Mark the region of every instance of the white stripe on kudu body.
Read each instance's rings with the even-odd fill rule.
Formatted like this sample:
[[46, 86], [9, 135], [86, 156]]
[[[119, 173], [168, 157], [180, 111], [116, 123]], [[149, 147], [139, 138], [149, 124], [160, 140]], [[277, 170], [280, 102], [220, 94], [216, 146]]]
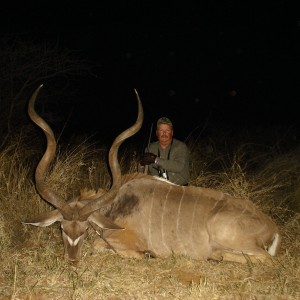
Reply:
[[[168, 225], [165, 225], [165, 221], [167, 224], [168, 215], [165, 214], [166, 211], [168, 206], [168, 200], [169, 196], [170, 188], [169, 189], [166, 196], [164, 201], [163, 204], [161, 216], [161, 237], [163, 246], [165, 249], [166, 253], [170, 253], [171, 251], [171, 250], [168, 245], [168, 243], [165, 239], [165, 235], [168, 236]], [[157, 209], [156, 212], [157, 214]], [[166, 221], [165, 219], [166, 217]]]

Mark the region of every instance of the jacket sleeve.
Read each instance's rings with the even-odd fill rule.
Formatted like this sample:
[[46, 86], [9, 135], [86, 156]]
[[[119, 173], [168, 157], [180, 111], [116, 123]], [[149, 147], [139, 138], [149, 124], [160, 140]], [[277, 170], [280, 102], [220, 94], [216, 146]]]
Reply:
[[184, 143], [180, 143], [175, 147], [171, 150], [172, 152], [170, 156], [170, 160], [161, 158], [158, 159], [158, 161], [157, 165], [162, 168], [168, 170], [166, 171], [177, 173], [182, 171], [185, 167], [188, 162], [189, 164], [189, 151], [187, 147]]

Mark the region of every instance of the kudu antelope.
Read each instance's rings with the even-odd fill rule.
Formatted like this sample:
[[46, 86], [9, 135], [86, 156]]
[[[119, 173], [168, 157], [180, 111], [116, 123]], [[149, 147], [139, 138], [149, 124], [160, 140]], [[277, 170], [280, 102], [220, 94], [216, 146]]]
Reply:
[[92, 226], [107, 244], [109, 248], [122, 255], [134, 257], [142, 257], [146, 254], [154, 256], [167, 256], [173, 253], [186, 255], [196, 259], [204, 259], [225, 260], [239, 262], [246, 262], [249, 258], [253, 261], [263, 261], [277, 253], [280, 242], [280, 237], [277, 227], [271, 218], [261, 212], [251, 201], [232, 197], [220, 191], [205, 188], [190, 186], [178, 186], [161, 179], [143, 174], [129, 174], [122, 177], [118, 157], [118, 150], [123, 141], [138, 132], [143, 122], [143, 111], [141, 102], [137, 93], [138, 107], [138, 116], [135, 124], [119, 135], [113, 143], [109, 153], [109, 164], [112, 175], [112, 187], [106, 192], [79, 196], [67, 202], [60, 199], [45, 181], [45, 177], [56, 150], [56, 142], [52, 131], [45, 121], [34, 110], [35, 99], [40, 89], [40, 86], [33, 94], [29, 102], [28, 110], [30, 118], [44, 131], [47, 139], [47, 148], [36, 170], [36, 188], [42, 198], [52, 204], [56, 209], [40, 216], [31, 221], [25, 223], [37, 226], [47, 226], [57, 221], [61, 222], [62, 235], [64, 244], [65, 258], [71, 261], [78, 261], [81, 256], [82, 244], [87, 233], [88, 226]]

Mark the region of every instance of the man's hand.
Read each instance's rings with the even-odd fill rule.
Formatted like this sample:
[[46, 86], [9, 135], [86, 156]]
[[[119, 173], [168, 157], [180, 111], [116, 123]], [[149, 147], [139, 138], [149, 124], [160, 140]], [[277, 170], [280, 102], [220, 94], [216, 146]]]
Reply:
[[152, 153], [145, 153], [142, 157], [140, 161], [140, 165], [142, 166], [149, 165], [153, 163], [155, 163], [155, 161], [157, 157], [158, 156]]

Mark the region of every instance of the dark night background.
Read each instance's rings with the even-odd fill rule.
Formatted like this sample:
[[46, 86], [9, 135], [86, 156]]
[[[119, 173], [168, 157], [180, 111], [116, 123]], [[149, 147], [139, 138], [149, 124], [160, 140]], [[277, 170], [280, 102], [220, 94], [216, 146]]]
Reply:
[[149, 132], [151, 123], [161, 116], [169, 116], [175, 124], [175, 135], [183, 140], [192, 132], [200, 132], [205, 128], [213, 128], [217, 130], [229, 128], [233, 132], [245, 128], [250, 130], [257, 126], [274, 128], [281, 127], [297, 131], [299, 108], [299, 65], [300, 48], [299, 42], [300, 20], [299, 10], [285, 1], [274, 1], [264, 5], [258, 5], [229, 1], [191, 4], [187, 2], [174, 2], [169, 5], [143, 1], [135, 2], [129, 1], [118, 3], [103, 1], [101, 5], [91, 1], [79, 2], [61, 2], [57, 6], [54, 1], [48, 4], [32, 1], [21, 7], [12, 4], [8, 7], [1, 7], [1, 32], [7, 34], [26, 34], [37, 39], [56, 41], [59, 45], [81, 51], [94, 65], [95, 76], [82, 82], [81, 95], [74, 99], [69, 129], [79, 133], [95, 133], [114, 136], [133, 122], [136, 116], [136, 104], [133, 89], [138, 89], [144, 106], [145, 118], [143, 130], [140, 134], [144, 140]]

